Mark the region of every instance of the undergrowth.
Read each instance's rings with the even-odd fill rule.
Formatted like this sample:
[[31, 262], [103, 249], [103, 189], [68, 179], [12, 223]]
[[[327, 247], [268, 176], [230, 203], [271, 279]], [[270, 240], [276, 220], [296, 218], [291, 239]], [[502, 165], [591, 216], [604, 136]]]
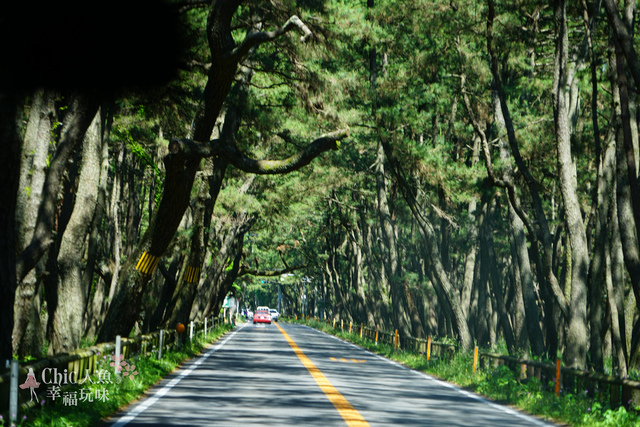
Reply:
[[640, 425], [640, 406], [629, 412], [623, 407], [611, 409], [605, 394], [596, 390], [593, 397], [585, 393], [574, 394], [561, 390], [560, 396], [556, 397], [551, 384], [543, 385], [535, 378], [520, 381], [516, 373], [506, 366], [501, 366], [473, 371], [473, 355], [459, 352], [449, 359], [431, 359], [429, 362], [423, 354], [395, 349], [387, 343], [376, 343], [366, 338], [360, 338], [359, 333], [350, 333], [336, 329], [325, 323], [309, 319], [295, 321], [334, 335], [358, 345], [364, 348], [410, 367], [459, 386], [495, 401], [512, 406], [531, 414], [559, 423], [574, 426], [617, 427], [635, 427]]

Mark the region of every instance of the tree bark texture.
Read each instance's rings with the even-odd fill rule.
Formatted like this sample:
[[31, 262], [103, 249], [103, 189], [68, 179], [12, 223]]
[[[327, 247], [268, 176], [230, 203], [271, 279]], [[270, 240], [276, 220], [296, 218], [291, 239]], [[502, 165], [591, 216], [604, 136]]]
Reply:
[[394, 156], [390, 142], [383, 137], [379, 137], [392, 172], [400, 187], [403, 197], [409, 206], [414, 217], [420, 226], [421, 233], [425, 241], [431, 263], [434, 282], [442, 293], [451, 314], [451, 321], [464, 350], [470, 350], [473, 346], [473, 341], [466, 318], [462, 310], [459, 298], [454, 289], [441, 262], [440, 251], [437, 238], [435, 231], [429, 221], [424, 217], [422, 209], [418, 206], [415, 196], [403, 175]]
[[394, 325], [401, 335], [406, 336], [411, 336], [411, 320], [406, 305], [403, 285], [399, 276], [400, 274], [398, 258], [398, 249], [396, 237], [393, 227], [389, 205], [387, 197], [387, 188], [385, 180], [385, 173], [384, 164], [385, 156], [384, 149], [381, 142], [378, 142], [376, 166], [376, 184], [377, 192], [378, 212], [384, 245], [384, 249], [386, 269], [388, 275], [387, 279], [391, 290], [391, 300], [393, 311]]
[[101, 170], [102, 138], [102, 127], [100, 121], [101, 116], [98, 111], [85, 135], [82, 150], [82, 163], [73, 211], [68, 223], [61, 241], [57, 259], [58, 269], [58, 284], [57, 288], [58, 302], [55, 312], [51, 313], [53, 325], [53, 329], [51, 345], [54, 353], [68, 353], [78, 348], [84, 331], [83, 323], [89, 290], [83, 286], [82, 276], [84, 265], [85, 242], [91, 226], [97, 202]]
[[571, 109], [573, 80], [575, 76], [575, 64], [569, 64], [569, 44], [566, 11], [566, 0], [558, 0], [556, 4], [555, 16], [556, 24], [556, 53], [554, 79], [554, 112], [556, 128], [556, 143], [559, 180], [572, 255], [572, 266], [570, 312], [567, 332], [565, 357], [569, 366], [576, 368], [585, 368], [587, 361], [588, 336], [587, 327], [587, 300], [588, 290], [587, 281], [589, 258], [585, 228], [577, 195], [577, 179], [571, 151]]
[[[54, 118], [54, 96], [50, 91], [38, 90], [34, 94], [23, 144], [19, 188], [24, 190], [19, 192], [16, 207], [16, 216], [18, 240], [18, 252], [22, 251], [31, 240], [36, 222], [39, 203], [41, 199], [47, 165], [47, 159], [50, 149], [52, 122]], [[19, 285], [16, 295], [14, 315], [13, 352], [22, 357], [40, 353], [43, 345], [42, 326], [40, 316], [42, 302], [40, 297], [41, 281], [38, 277], [40, 272], [32, 270]]]
[[87, 130], [98, 110], [99, 102], [91, 95], [76, 95], [71, 97], [68, 111], [65, 116], [62, 133], [54, 156], [51, 161], [43, 187], [42, 199], [40, 203], [32, 240], [18, 258], [16, 267], [19, 280], [23, 279], [28, 272], [32, 270], [53, 241], [54, 223], [60, 185], [63, 175], [67, 168], [69, 160], [77, 150], [82, 141]]

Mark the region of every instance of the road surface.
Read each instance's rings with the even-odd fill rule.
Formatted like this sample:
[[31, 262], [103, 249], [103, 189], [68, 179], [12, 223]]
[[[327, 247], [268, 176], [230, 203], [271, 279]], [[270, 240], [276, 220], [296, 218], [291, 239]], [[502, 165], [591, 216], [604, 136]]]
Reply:
[[146, 397], [115, 416], [107, 425], [114, 426], [220, 425], [233, 426], [256, 424], [267, 426], [450, 426], [548, 426], [552, 425], [507, 407], [490, 402], [471, 393], [400, 365], [331, 336], [301, 325], [291, 324], [253, 325], [248, 323], [239, 326], [206, 350], [202, 356], [194, 358], [151, 390]]

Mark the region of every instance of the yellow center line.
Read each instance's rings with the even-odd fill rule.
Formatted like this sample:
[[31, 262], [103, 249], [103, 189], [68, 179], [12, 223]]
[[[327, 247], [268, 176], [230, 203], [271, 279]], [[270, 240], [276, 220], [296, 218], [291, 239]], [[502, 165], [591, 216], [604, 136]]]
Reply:
[[370, 426], [361, 415], [332, 385], [324, 375], [302, 351], [284, 330], [276, 323], [277, 327], [283, 335], [293, 350], [307, 369], [321, 389], [333, 404], [340, 414], [348, 426]]

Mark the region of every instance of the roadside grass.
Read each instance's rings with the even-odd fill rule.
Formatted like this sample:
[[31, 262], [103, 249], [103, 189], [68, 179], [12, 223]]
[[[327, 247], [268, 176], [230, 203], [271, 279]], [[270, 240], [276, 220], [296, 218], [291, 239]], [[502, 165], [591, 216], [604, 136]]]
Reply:
[[[40, 397], [40, 402], [18, 418], [18, 426], [50, 426], [54, 427], [71, 426], [92, 426], [100, 423], [106, 418], [114, 414], [139, 398], [152, 386], [179, 367], [183, 362], [200, 354], [207, 345], [217, 340], [232, 327], [226, 324], [217, 328], [206, 336], [199, 334], [191, 341], [183, 345], [181, 349], [164, 353], [162, 359], [158, 360], [155, 351], [146, 357], [134, 356], [125, 360], [129, 365], [124, 367], [128, 375], [122, 375], [117, 380], [113, 374], [113, 368], [108, 365], [112, 360], [112, 354], [103, 354], [97, 372], [104, 369], [102, 377], [95, 375], [81, 385], [68, 386], [58, 391], [59, 395], [54, 399], [50, 397], [52, 386], [48, 385], [47, 395]], [[5, 426], [5, 420], [0, 419], [0, 426]], [[109, 377], [103, 374], [110, 372]]]
[[[428, 362], [425, 356], [418, 353], [394, 349], [390, 344], [380, 343], [376, 346], [374, 342], [366, 338], [360, 338], [358, 333], [350, 333], [334, 329], [328, 324], [311, 319], [305, 320], [286, 319], [292, 322], [301, 323], [336, 336], [416, 370], [418, 370], [476, 393], [494, 401], [505, 404], [556, 423], [574, 426], [617, 427], [635, 427], [640, 425], [640, 406], [629, 412], [623, 407], [613, 410], [608, 403], [608, 396], [596, 389], [595, 396], [567, 393], [561, 389], [559, 398], [551, 391], [541, 390], [542, 384], [535, 378], [522, 381], [507, 366], [479, 369], [473, 374], [473, 358], [471, 354], [456, 353], [452, 359], [432, 359]], [[553, 390], [553, 384], [547, 384], [546, 389]]]

